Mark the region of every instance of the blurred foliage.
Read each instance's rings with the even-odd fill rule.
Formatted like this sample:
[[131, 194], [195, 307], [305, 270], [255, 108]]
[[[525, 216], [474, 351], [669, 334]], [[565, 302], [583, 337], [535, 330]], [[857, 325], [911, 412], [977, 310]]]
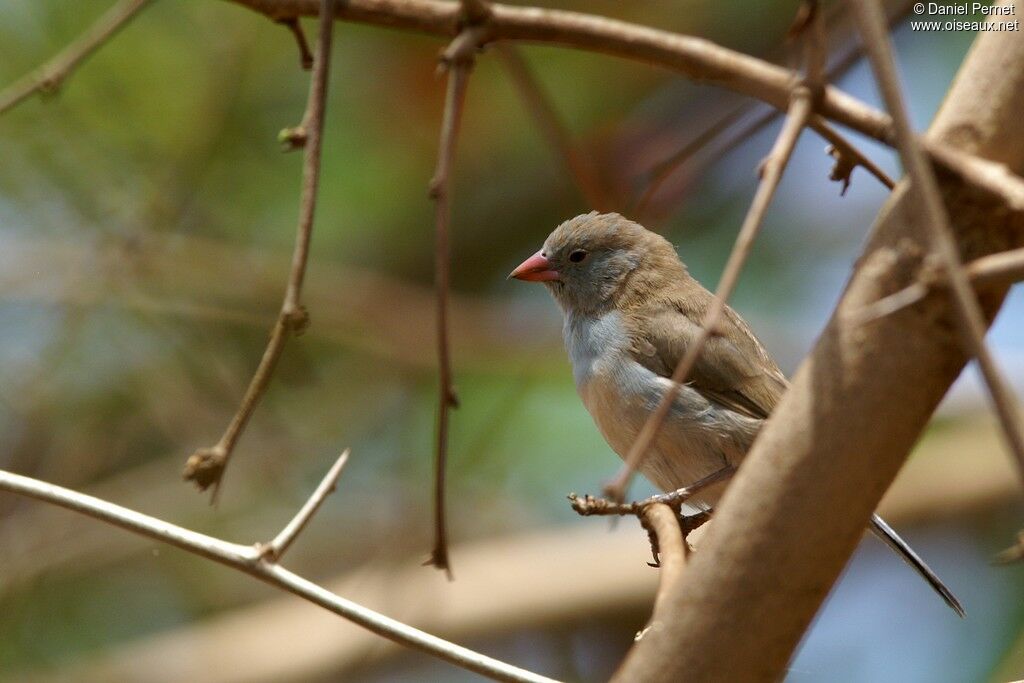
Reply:
[[[273, 383], [240, 444], [217, 509], [179, 481], [186, 454], [215, 441], [237, 406], [280, 302], [295, 226], [301, 155], [280, 153], [275, 134], [301, 119], [308, 81], [289, 33], [262, 17], [224, 2], [156, 3], [86, 63], [55, 96], [31, 99], [0, 119], [0, 467], [91, 491], [109, 491], [115, 501], [239, 541], [267, 537], [289, 517], [342, 447], [354, 448], [342, 485], [288, 559], [296, 569], [324, 579], [382, 557], [421, 555], [429, 546], [429, 480], [435, 392], [430, 319], [434, 215], [425, 191], [434, 166], [444, 89], [434, 67], [441, 44], [435, 38], [342, 23], [336, 33], [320, 195], [308, 282], [312, 327], [288, 345]], [[576, 397], [558, 337], [560, 318], [544, 292], [503, 278], [560, 221], [587, 209], [560, 162], [544, 144], [499, 63], [484, 54], [473, 74], [454, 178], [455, 371], [462, 407], [454, 414], [450, 486], [455, 541], [556, 524], [579, 524], [563, 501], [566, 492], [596, 490], [617, 464]], [[48, 670], [267, 596], [265, 588], [202, 562], [62, 513], [38, 514], [36, 503], [0, 496], [0, 539], [9, 562], [0, 569], [0, 671]], [[884, 192], [859, 172], [846, 199], [826, 179], [830, 162], [814, 138], [803, 141], [735, 301], [787, 369], [793, 369], [826, 317]], [[576, 51], [526, 46], [528, 61], [617, 206], [630, 207], [653, 167], [739, 99], [644, 66]], [[716, 279], [756, 181], [753, 169], [770, 142], [771, 129], [701, 174], [684, 170], [646, 223], [675, 242], [694, 273], [710, 286]], [[703, 36], [752, 54], [777, 54], [796, 3], [551, 1], [540, 5], [584, 10]], [[578, 624], [483, 642], [481, 646], [568, 676], [601, 678], [628, 644], [625, 622], [613, 615], [606, 624]], [[61, 48], [108, 5], [10, 0], [0, 10], [0, 82], [9, 83]], [[1020, 656], [1005, 653], [1019, 635], [1024, 612], [996, 604], [1019, 585], [1004, 579], [989, 586], [992, 614], [974, 613], [969, 627], [992, 637], [957, 652], [974, 662], [972, 672], [1021, 670]], [[943, 71], [909, 83], [915, 111], [933, 112], [970, 38], [903, 35], [915, 64]], [[411, 655], [364, 680], [449, 678], [452, 670]], [[1008, 538], [1014, 520], [998, 515], [970, 522], [978, 536]], [[855, 649], [829, 664], [852, 672], [865, 653]], [[843, 85], [872, 99], [862, 71], [855, 70]], [[965, 549], [962, 528], [931, 545]], [[878, 680], [870, 668], [829, 680]], [[880, 557], [885, 572], [904, 570], [889, 557]], [[868, 145], [891, 170], [891, 155]], [[932, 642], [950, 643], [943, 625]], [[916, 664], [885, 662], [903, 673]]]

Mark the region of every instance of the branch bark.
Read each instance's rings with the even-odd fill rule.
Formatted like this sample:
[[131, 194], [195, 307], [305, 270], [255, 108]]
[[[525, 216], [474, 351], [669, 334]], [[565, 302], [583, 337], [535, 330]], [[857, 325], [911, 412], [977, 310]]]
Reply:
[[[855, 313], [871, 302], [906, 287], [920, 273], [930, 240], [902, 183], [886, 203], [849, 285], [814, 351], [799, 370], [790, 389], [763, 430], [723, 499], [701, 548], [668, 598], [672, 606], [666, 626], [642, 640], [625, 661], [617, 680], [778, 680], [797, 644], [860, 539], [865, 524], [938, 403], [967, 360], [958, 335], [948, 294], [934, 292], [909, 314], [885, 317], [868, 325], [858, 324]], [[1019, 113], [1024, 110], [1024, 43], [1016, 33], [981, 33], [928, 133], [929, 139], [1005, 164], [1018, 174], [1024, 165], [1024, 130], [1019, 125]], [[1024, 245], [1024, 216], [1010, 211], [990, 194], [965, 185], [962, 178], [936, 169], [962, 258], [970, 259]], [[987, 322], [992, 320], [1006, 289], [987, 290], [979, 297]]]

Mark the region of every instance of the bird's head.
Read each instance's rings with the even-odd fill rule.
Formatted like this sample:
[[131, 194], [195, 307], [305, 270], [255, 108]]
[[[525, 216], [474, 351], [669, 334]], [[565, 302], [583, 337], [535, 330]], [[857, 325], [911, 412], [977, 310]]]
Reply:
[[592, 212], [565, 221], [551, 233], [540, 250], [514, 269], [509, 277], [527, 281], [544, 282], [564, 310], [584, 314], [598, 314], [619, 305], [621, 300], [639, 287], [646, 290], [664, 278], [679, 277], [685, 270], [670, 243], [660, 236], [616, 213], [603, 214]]

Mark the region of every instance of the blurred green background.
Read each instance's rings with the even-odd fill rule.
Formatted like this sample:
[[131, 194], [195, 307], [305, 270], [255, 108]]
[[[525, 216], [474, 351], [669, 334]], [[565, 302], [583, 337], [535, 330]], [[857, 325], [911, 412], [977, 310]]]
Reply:
[[[374, 605], [400, 619], [411, 601], [434, 605], [433, 629], [522, 666], [570, 680], [606, 679], [646, 620], [653, 581], [642, 532], [629, 522], [610, 533], [602, 520], [575, 518], [564, 498], [569, 491], [596, 491], [618, 464], [576, 397], [560, 340], [560, 316], [544, 290], [504, 278], [559, 222], [591, 208], [541, 134], [493, 50], [481, 56], [473, 73], [453, 180], [453, 359], [461, 407], [453, 413], [449, 485], [455, 587], [418, 565], [431, 545], [430, 481], [436, 375], [433, 337], [433, 209], [425, 192], [435, 161], [445, 81], [435, 75], [438, 38], [339, 22], [330, 79], [321, 190], [305, 297], [313, 325], [287, 347], [273, 382], [236, 451], [217, 508], [180, 480], [186, 455], [218, 440], [254, 371], [283, 294], [297, 214], [301, 153], [281, 153], [275, 135], [302, 117], [308, 84], [290, 34], [263, 17], [227, 2], [156, 2], [79, 70], [55, 96], [33, 98], [0, 118], [0, 467], [85, 491], [239, 543], [268, 539], [286, 522], [343, 447], [354, 449], [340, 486], [288, 557], [287, 565], [322, 582], [355, 575], [348, 597], [412, 590], [415, 595]], [[0, 677], [4, 680], [259, 680], [245, 664], [281, 647], [264, 680], [476, 680], [473, 676], [415, 653], [389, 651], [373, 641], [361, 649], [307, 656], [300, 646], [316, 631], [299, 620], [292, 629], [258, 610], [294, 601], [224, 568], [34, 502], [0, 494]], [[1024, 572], [988, 564], [1020, 526], [1020, 498], [971, 369], [956, 386], [914, 462], [928, 477], [909, 487], [894, 522], [965, 602], [969, 619], [958, 622], [913, 574], [872, 539], [865, 542], [793, 661], [792, 681], [1003, 680], [1024, 676]], [[860, 170], [845, 198], [831, 181], [823, 142], [805, 133], [733, 303], [791, 373], [826, 320], [886, 191]], [[568, 50], [524, 45], [522, 52], [596, 176], [607, 205], [628, 214], [659, 164], [743, 101], [644, 65]], [[698, 279], [713, 287], [756, 184], [755, 166], [771, 144], [777, 122], [728, 154], [704, 153], [678, 171], [638, 219], [671, 239]], [[707, 37], [738, 50], [790, 63], [785, 35], [797, 3], [552, 1], [538, 4], [592, 12]], [[54, 54], [110, 5], [9, 0], [0, 7], [0, 83], [10, 83]], [[925, 128], [972, 40], [970, 33], [916, 33], [903, 25], [895, 35], [915, 124]], [[1015, 291], [991, 336], [1002, 364], [1018, 388], [1024, 384], [1024, 300]], [[534, 619], [487, 608], [546, 582], [551, 595], [575, 595]], [[636, 589], [572, 593], [573, 574], [599, 576], [617, 561]], [[467, 599], [466, 615], [445, 617], [447, 595], [475, 582], [494, 587]], [[870, 103], [878, 102], [863, 64], [839, 84]], [[227, 651], [199, 648], [185, 636], [205, 628], [203, 637], [233, 648], [234, 665], [213, 666]], [[143, 661], [142, 652], [176, 653], [148, 668], [118, 669], [110, 662]], [[891, 151], [860, 141], [885, 169], [899, 172]], [[836, 50], [849, 44], [839, 16], [831, 33]], [[587, 542], [600, 561], [573, 563]], [[361, 637], [357, 628], [342, 625], [338, 639]]]

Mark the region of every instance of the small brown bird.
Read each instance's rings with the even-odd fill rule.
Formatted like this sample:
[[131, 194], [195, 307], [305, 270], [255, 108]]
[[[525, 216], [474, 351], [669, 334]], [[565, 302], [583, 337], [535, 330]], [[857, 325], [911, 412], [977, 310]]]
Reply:
[[[545, 283], [564, 313], [563, 333], [578, 393], [608, 444], [623, 458], [671, 383], [670, 377], [687, 348], [697, 336], [714, 296], [690, 275], [669, 241], [620, 215], [594, 212], [567, 220], [552, 232], [541, 249], [510, 273], [511, 278]], [[662, 491], [673, 491], [725, 468], [738, 466], [788, 385], [786, 378], [743, 319], [727, 306], [719, 334], [710, 338], [650, 448], [640, 471]], [[873, 516], [869, 528], [918, 572], [961, 617], [965, 614], [959, 601], [926, 564], [877, 514]], [[716, 504], [727, 482], [702, 491], [692, 502], [706, 509]]]

